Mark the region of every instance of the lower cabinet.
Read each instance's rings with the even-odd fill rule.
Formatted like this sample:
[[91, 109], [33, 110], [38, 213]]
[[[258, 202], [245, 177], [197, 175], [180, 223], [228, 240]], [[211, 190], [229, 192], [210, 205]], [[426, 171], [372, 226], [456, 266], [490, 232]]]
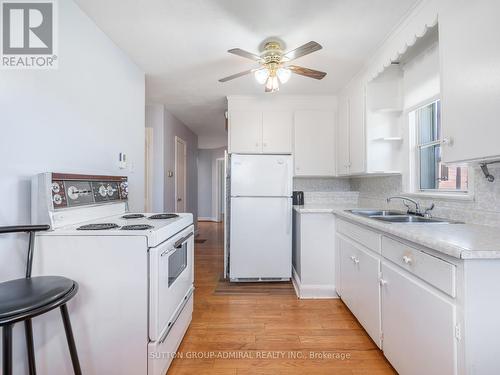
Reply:
[[346, 239], [339, 237], [338, 244], [340, 248], [340, 269], [341, 297], [346, 304], [377, 345], [381, 347], [380, 302], [380, 292], [378, 283], [380, 266], [380, 260], [375, 254], [359, 245]]
[[382, 264], [381, 293], [383, 344], [383, 350], [385, 355], [396, 370], [401, 374], [409, 375], [416, 374], [437, 375], [456, 374], [457, 354], [457, 342], [455, 336], [456, 313], [455, 306], [428, 286], [384, 260]]

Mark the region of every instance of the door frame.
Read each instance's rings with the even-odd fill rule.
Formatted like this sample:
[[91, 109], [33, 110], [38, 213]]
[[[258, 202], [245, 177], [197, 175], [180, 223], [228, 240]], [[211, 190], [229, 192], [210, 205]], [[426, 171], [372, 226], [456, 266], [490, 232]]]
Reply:
[[183, 183], [184, 189], [183, 193], [184, 200], [184, 204], [185, 212], [187, 209], [187, 143], [181, 138], [175, 135], [174, 140], [174, 199], [174, 204], [175, 212], [179, 212], [177, 205], [178, 205], [178, 186], [177, 188], [178, 182], [178, 143], [182, 143], [184, 146], [184, 185]]
[[219, 209], [224, 202], [220, 199], [221, 195], [224, 191], [224, 182], [221, 187], [220, 181], [225, 177], [224, 166], [225, 158], [216, 158], [215, 161], [216, 170], [215, 183], [215, 215], [212, 215], [216, 222], [222, 222], [223, 218]]

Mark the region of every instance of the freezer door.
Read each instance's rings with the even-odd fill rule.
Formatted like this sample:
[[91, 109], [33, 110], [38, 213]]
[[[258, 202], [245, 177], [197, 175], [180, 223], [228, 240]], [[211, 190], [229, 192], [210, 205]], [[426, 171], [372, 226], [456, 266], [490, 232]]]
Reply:
[[292, 157], [289, 155], [237, 155], [233, 154], [231, 158], [231, 196], [235, 197], [240, 196], [280, 196], [289, 197], [292, 193]]
[[256, 198], [240, 197], [231, 199], [230, 264], [230, 279], [259, 278], [291, 278], [292, 208], [292, 198]]

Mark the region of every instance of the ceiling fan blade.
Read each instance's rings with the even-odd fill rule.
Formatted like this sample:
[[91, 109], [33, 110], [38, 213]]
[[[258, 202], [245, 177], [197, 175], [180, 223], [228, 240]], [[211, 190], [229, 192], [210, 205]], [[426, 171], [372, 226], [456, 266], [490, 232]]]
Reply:
[[238, 73], [231, 75], [221, 79], [219, 79], [219, 82], [226, 82], [230, 80], [244, 76], [252, 73], [258, 70], [263, 69], [261, 68], [254, 68], [256, 69], [252, 69]]
[[228, 53], [231, 53], [239, 56], [242, 57], [256, 61], [260, 61], [262, 60], [260, 56], [257, 55], [241, 49], [239, 48], [236, 48], [228, 50]]
[[327, 73], [320, 71], [294, 65], [293, 65], [286, 67], [289, 69], [294, 73], [300, 75], [319, 80], [323, 79], [327, 74]]
[[295, 49], [284, 54], [283, 57], [287, 60], [285, 61], [290, 61], [309, 54], [319, 50], [323, 47], [318, 43], [314, 41], [311, 41]]

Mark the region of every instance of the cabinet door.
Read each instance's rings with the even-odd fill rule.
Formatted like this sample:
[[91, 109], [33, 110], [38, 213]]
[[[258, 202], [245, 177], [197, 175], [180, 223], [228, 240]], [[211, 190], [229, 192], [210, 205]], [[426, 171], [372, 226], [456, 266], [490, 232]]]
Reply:
[[451, 139], [452, 143], [443, 147], [443, 162], [455, 162], [500, 156], [500, 148], [498, 141], [500, 134], [498, 123], [500, 116], [500, 50], [500, 25], [498, 18], [500, 11], [500, 2], [489, 0], [468, 1], [464, 0], [443, 0], [439, 16], [439, 51], [441, 62], [442, 119], [443, 137]]
[[294, 130], [294, 154], [295, 176], [335, 176], [335, 116], [334, 112], [320, 111], [298, 111], [295, 113]]
[[230, 138], [229, 147], [231, 153], [248, 153], [253, 154], [262, 152], [262, 111], [231, 111], [229, 114], [229, 134]]
[[418, 281], [401, 270], [383, 261], [382, 266], [382, 278], [386, 284], [381, 288], [382, 308], [383, 352], [393, 366], [399, 373], [410, 375], [431, 374], [443, 375], [456, 373], [456, 340], [454, 336], [455, 318], [455, 307], [429, 287]]
[[364, 249], [360, 246], [349, 241], [339, 238], [341, 265], [341, 298], [358, 320], [377, 345], [380, 347], [380, 335], [381, 331], [380, 322], [380, 302], [379, 277], [380, 260], [369, 251]]
[[262, 149], [264, 154], [274, 153], [279, 154], [290, 154], [292, 151], [292, 140], [293, 118], [293, 113], [288, 111], [265, 111], [263, 114], [263, 126]]
[[376, 344], [380, 347], [381, 331], [380, 306], [380, 295], [379, 280], [380, 260], [368, 250], [364, 250], [360, 246], [355, 263], [357, 267], [357, 276], [359, 287], [357, 291], [358, 302], [355, 314], [359, 321]]
[[338, 241], [340, 252], [340, 258], [341, 278], [340, 282], [341, 286], [341, 296], [343, 301], [354, 314], [357, 311], [356, 298], [358, 288], [357, 269], [354, 259], [358, 258], [358, 250], [351, 243], [339, 237]]
[[349, 162], [350, 164], [349, 152], [349, 99], [344, 96], [339, 98], [339, 105], [337, 140], [337, 173], [340, 175], [349, 175]]
[[366, 169], [365, 161], [366, 159], [366, 155], [365, 112], [365, 91], [362, 83], [358, 83], [350, 90], [349, 101], [349, 112], [350, 134], [349, 138], [350, 152], [350, 174], [357, 174], [364, 173]]

